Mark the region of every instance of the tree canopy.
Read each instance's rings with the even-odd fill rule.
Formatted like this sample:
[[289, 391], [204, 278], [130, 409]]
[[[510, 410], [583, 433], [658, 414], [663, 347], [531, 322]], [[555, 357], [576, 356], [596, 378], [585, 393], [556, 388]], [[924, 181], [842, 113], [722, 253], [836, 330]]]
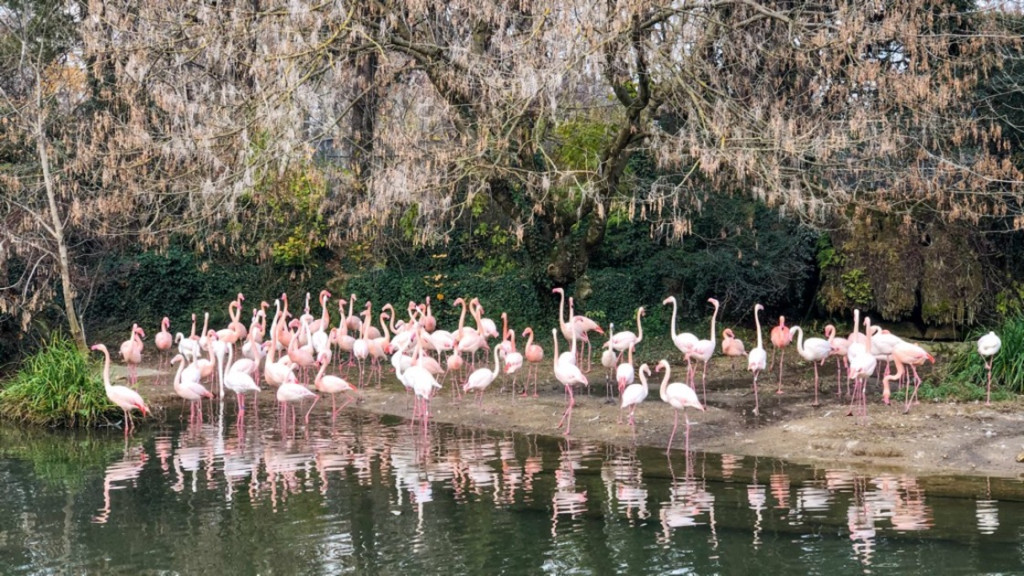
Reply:
[[457, 220], [483, 201], [538, 259], [551, 282], [569, 283], [585, 272], [614, 215], [649, 222], [652, 236], [680, 242], [692, 231], [692, 216], [715, 194], [759, 199], [814, 228], [857, 234], [854, 224], [881, 218], [898, 234], [928, 225], [1021, 229], [1019, 133], [1019, 17], [999, 6], [961, 1], [913, 0], [872, 1], [622, 0], [284, 2], [275, 0], [199, 2], [19, 0], [0, 4], [0, 59], [13, 74], [1, 80], [0, 191], [6, 214], [0, 245], [0, 268], [8, 273], [0, 309], [30, 314], [55, 296], [48, 288], [57, 276], [65, 280], [64, 301], [72, 303], [88, 274], [74, 265], [92, 250], [132, 242], [156, 246], [182, 236], [199, 248], [299, 263], [315, 249], [344, 250], [357, 242], [444, 244]]

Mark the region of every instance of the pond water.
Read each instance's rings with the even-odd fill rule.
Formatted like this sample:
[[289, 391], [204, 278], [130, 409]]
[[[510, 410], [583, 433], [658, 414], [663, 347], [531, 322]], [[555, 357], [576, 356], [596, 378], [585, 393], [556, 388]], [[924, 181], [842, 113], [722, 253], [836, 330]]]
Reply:
[[141, 427], [128, 439], [119, 430], [67, 433], [0, 427], [0, 567], [1, 574], [540, 574], [786, 574], [1021, 573], [1024, 569], [1024, 494], [1020, 481], [1005, 479], [917, 478], [900, 474], [865, 475], [842, 468], [810, 468], [773, 460], [628, 448], [571, 440], [432, 425], [426, 434], [402, 420], [355, 411], [322, 416], [283, 434], [271, 407], [237, 427], [233, 403], [224, 419], [191, 427], [174, 422]]

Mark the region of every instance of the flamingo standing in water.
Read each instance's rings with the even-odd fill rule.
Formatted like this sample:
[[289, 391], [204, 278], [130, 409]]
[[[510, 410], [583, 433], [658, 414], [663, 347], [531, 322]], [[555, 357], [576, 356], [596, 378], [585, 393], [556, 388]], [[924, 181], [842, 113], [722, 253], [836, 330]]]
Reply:
[[202, 398], [212, 398], [213, 394], [201, 384], [198, 370], [192, 369], [185, 371], [185, 359], [183, 355], [177, 354], [170, 360], [171, 364], [179, 364], [173, 382], [173, 388], [178, 395], [190, 403], [190, 425], [193, 421], [202, 422]]
[[774, 366], [775, 351], [779, 351], [780, 363], [778, 387], [776, 394], [782, 394], [782, 376], [785, 348], [792, 342], [793, 336], [790, 328], [785, 325], [785, 316], [780, 316], [778, 325], [772, 328], [770, 335], [770, 339], [773, 345], [773, 351], [770, 366]]
[[819, 363], [823, 363], [832, 354], [832, 346], [827, 340], [819, 338], [809, 338], [805, 340], [802, 328], [798, 326], [794, 326], [791, 331], [797, 334], [797, 350], [799, 355], [813, 365], [815, 374], [815, 398], [813, 406], [818, 406], [819, 375], [818, 368]]
[[977, 348], [980, 355], [984, 358], [987, 374], [987, 382], [986, 405], [990, 405], [992, 362], [994, 355], [998, 353], [1001, 348], [1001, 339], [992, 331], [979, 338], [977, 344]]
[[754, 305], [754, 312], [757, 335], [757, 346], [748, 353], [748, 370], [753, 372], [753, 386], [755, 397], [755, 404], [754, 415], [759, 414], [759, 405], [757, 383], [758, 375], [767, 365], [767, 354], [763, 346], [763, 341], [761, 327], [759, 320], [758, 312], [764, 309], [760, 303]]
[[[356, 399], [356, 390], [349, 382], [337, 376], [325, 374], [327, 368], [330, 364], [331, 355], [326, 352], [321, 352], [316, 362], [319, 366], [319, 370], [315, 378], [315, 387], [319, 392], [330, 394], [332, 401], [332, 419], [335, 418], [338, 412], [348, 406], [352, 401]], [[336, 405], [336, 394], [343, 393], [346, 395], [346, 400], [339, 409]]]
[[293, 378], [283, 383], [278, 386], [276, 396], [278, 401], [282, 408], [282, 428], [284, 428], [289, 406], [291, 405], [293, 419], [292, 420], [292, 428], [295, 429], [295, 421], [297, 416], [294, 404], [301, 404], [308, 399], [313, 398], [314, 401], [309, 410], [306, 411], [304, 420], [307, 426], [309, 422], [309, 416], [313, 406], [320, 397], [305, 386], [299, 383]]
[[141, 396], [134, 390], [125, 386], [111, 384], [110, 375], [110, 354], [105, 344], [95, 344], [90, 349], [102, 352], [104, 356], [103, 382], [107, 398], [113, 403], [122, 409], [126, 426], [125, 430], [126, 434], [135, 427], [131, 412], [137, 409], [146, 417], [150, 412]]
[[672, 432], [669, 439], [666, 454], [670, 454], [672, 442], [678, 426], [678, 414], [681, 409], [684, 413], [686, 427], [685, 432], [685, 451], [689, 453], [689, 441], [690, 423], [685, 410], [688, 406], [705, 412], [704, 406], [700, 402], [693, 388], [681, 382], [669, 383], [670, 375], [670, 366], [667, 360], [661, 359], [656, 367], [656, 371], [665, 370], [660, 390], [660, 398], [674, 408], [674, 423]]

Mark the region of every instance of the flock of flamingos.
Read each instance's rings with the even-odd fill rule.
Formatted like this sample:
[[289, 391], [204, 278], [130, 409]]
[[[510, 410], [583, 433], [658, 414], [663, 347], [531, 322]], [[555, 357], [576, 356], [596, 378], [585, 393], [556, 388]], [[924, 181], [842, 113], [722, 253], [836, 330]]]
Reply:
[[[262, 380], [275, 389], [284, 426], [291, 407], [293, 428], [296, 420], [296, 404], [313, 401], [305, 414], [305, 421], [323, 393], [332, 396], [332, 417], [354, 400], [363, 386], [381, 383], [383, 365], [389, 361], [398, 379], [414, 397], [412, 421], [420, 420], [426, 431], [430, 400], [450, 376], [452, 395], [475, 392], [479, 403], [485, 390], [503, 373], [512, 377], [512, 393], [517, 394], [517, 373], [526, 366], [522, 395], [527, 397], [531, 382], [537, 397], [537, 373], [545, 353], [529, 327], [520, 336], [528, 339], [520, 352], [514, 330], [509, 330], [507, 313], [501, 313], [502, 329], [485, 314], [478, 298], [454, 300], [462, 310], [456, 331], [439, 329], [428, 297], [423, 304], [409, 302], [404, 319], [391, 304], [385, 304], [375, 319], [371, 300], [360, 313], [354, 313], [356, 295], [338, 300], [339, 322], [332, 327], [328, 304], [332, 294], [323, 289], [318, 296], [322, 311], [320, 318], [310, 314], [308, 293], [303, 313], [296, 317], [289, 312], [287, 293], [274, 301], [275, 312], [267, 329], [268, 302], [254, 309], [248, 327], [240, 321], [244, 297], [240, 292], [227, 308], [232, 321], [224, 329], [210, 329], [206, 313], [201, 332], [194, 313], [191, 334], [171, 334], [166, 316], [153, 340], [164, 367], [168, 361], [177, 366], [172, 388], [191, 405], [190, 419], [202, 419], [202, 399], [215, 396], [203, 382], [217, 386], [222, 399], [226, 388], [236, 394], [240, 414], [245, 411], [245, 394], [258, 394]], [[841, 386], [842, 361], [848, 380], [854, 380], [850, 412], [866, 417], [866, 384], [869, 377], [882, 370], [883, 403], [890, 404], [890, 382], [906, 383], [904, 412], [909, 411], [921, 382], [916, 367], [934, 359], [925, 349], [888, 332], [854, 312], [854, 331], [846, 337], [837, 336], [833, 325], [825, 326], [825, 338], [806, 337], [799, 326], [787, 327], [783, 316], [769, 332], [770, 345], [780, 354], [778, 392], [782, 385], [782, 360], [795, 335], [798, 354], [815, 367], [815, 406], [818, 402], [818, 366], [834, 356], [837, 364], [837, 395]], [[564, 289], [554, 288], [560, 299], [558, 328], [552, 329], [554, 377], [565, 386], [567, 405], [557, 426], [570, 434], [575, 386], [589, 387], [591, 332], [605, 336], [600, 360], [609, 380], [614, 379], [620, 409], [629, 411], [629, 425], [635, 428], [634, 410], [648, 396], [649, 365], [633, 366], [633, 352], [643, 339], [643, 307], [636, 309], [636, 332], [608, 327], [608, 333], [586, 316], [574, 314], [572, 297], [568, 298], [568, 315]], [[669, 361], [662, 359], [654, 370], [663, 373], [659, 397], [674, 408], [675, 417], [667, 449], [671, 450], [680, 411], [684, 412], [688, 450], [690, 424], [685, 408], [705, 410], [707, 365], [717, 350], [715, 324], [720, 302], [709, 297], [713, 310], [708, 339], [676, 330], [677, 302], [671, 295], [662, 304], [672, 305], [671, 338], [687, 362], [686, 382], [671, 382]], [[137, 367], [142, 361], [144, 330], [136, 324], [118, 350], [127, 367], [129, 386], [111, 385], [109, 350], [101, 343], [91, 347], [105, 355], [103, 379], [107, 397], [124, 411], [126, 433], [134, 428], [131, 411], [150, 412], [136, 390]], [[746, 356], [748, 370], [753, 373], [754, 413], [758, 414], [758, 376], [769, 367], [759, 314], [764, 306], [754, 305], [757, 345], [748, 352], [729, 328], [722, 332], [721, 353], [732, 358]], [[978, 352], [985, 358], [990, 393], [992, 359], [1002, 344], [992, 331], [978, 340]], [[701, 398], [696, 394], [696, 363], [701, 363]], [[558, 354], [558, 332], [570, 343], [568, 350]], [[340, 408], [335, 401], [338, 393], [346, 398]], [[478, 368], [476, 357], [478, 352], [485, 356]], [[466, 325], [467, 313], [472, 316], [474, 326]], [[339, 374], [326, 373], [334, 365]], [[490, 338], [499, 338], [492, 348]]]

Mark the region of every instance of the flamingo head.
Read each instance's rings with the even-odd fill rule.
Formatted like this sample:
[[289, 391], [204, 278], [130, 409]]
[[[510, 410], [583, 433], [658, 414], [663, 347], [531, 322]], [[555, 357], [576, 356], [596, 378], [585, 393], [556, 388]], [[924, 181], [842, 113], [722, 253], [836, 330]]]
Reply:
[[671, 303], [675, 303], [676, 301], [675, 297], [673, 296], [667, 296], [663, 301], [663, 305], [667, 305]]
[[90, 347], [91, 350], [96, 351], [105, 351], [106, 349], [105, 345], [103, 344], [95, 344]]

